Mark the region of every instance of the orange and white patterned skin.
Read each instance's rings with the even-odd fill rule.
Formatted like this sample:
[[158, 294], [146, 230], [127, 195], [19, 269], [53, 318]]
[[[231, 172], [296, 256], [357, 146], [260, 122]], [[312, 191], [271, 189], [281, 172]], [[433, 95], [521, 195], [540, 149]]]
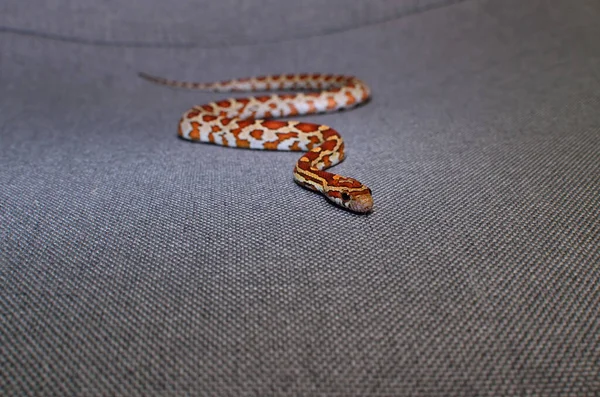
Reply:
[[179, 136], [188, 140], [206, 142], [231, 147], [272, 150], [308, 151], [296, 163], [293, 174], [295, 182], [309, 189], [317, 191], [339, 206], [358, 213], [367, 213], [373, 209], [372, 190], [355, 179], [341, 176], [324, 170], [341, 162], [344, 158], [344, 142], [338, 132], [328, 126], [296, 121], [276, 121], [271, 118], [321, 113], [352, 108], [369, 100], [371, 90], [364, 82], [352, 76], [311, 74], [275, 75], [231, 80], [211, 83], [180, 82], [139, 73], [141, 77], [156, 83], [174, 87], [224, 92], [283, 90], [306, 90], [307, 92], [238, 98], [232, 98], [193, 107], [184, 113], [180, 121], [178, 131]]

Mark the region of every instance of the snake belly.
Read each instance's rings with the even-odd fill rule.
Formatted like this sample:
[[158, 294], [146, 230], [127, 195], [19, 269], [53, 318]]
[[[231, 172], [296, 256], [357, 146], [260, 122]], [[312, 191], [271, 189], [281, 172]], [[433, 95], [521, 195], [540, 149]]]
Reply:
[[283, 91], [300, 90], [305, 92], [232, 98], [195, 106], [185, 112], [179, 122], [178, 135], [185, 139], [216, 144], [231, 147], [270, 150], [306, 151], [294, 167], [293, 175], [296, 182], [302, 186], [321, 193], [328, 199], [339, 206], [358, 213], [369, 213], [374, 206], [371, 189], [355, 179], [324, 171], [344, 160], [344, 143], [340, 134], [330, 126], [296, 121], [280, 121], [273, 118], [330, 112], [352, 108], [369, 101], [370, 89], [365, 83], [353, 76], [317, 74], [293, 74], [252, 77], [209, 83], [175, 81], [140, 73], [140, 77], [156, 83], [173, 87], [221, 92]]

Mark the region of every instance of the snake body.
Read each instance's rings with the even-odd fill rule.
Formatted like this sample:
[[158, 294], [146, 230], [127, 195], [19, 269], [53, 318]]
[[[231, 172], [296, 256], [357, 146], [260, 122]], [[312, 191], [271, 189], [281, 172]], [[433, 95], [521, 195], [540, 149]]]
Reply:
[[330, 112], [352, 108], [369, 101], [370, 89], [365, 83], [353, 76], [314, 74], [295, 74], [263, 76], [208, 83], [174, 81], [141, 73], [141, 77], [152, 82], [173, 87], [221, 92], [276, 91], [302, 90], [306, 92], [227, 99], [195, 106], [185, 112], [179, 122], [178, 135], [185, 139], [216, 144], [224, 146], [253, 149], [303, 151], [307, 152], [297, 161], [293, 172], [294, 180], [302, 186], [321, 193], [332, 202], [353, 212], [362, 213], [371, 212], [373, 205], [372, 190], [355, 179], [338, 175], [324, 170], [344, 160], [344, 143], [340, 134], [329, 126], [297, 121], [277, 121], [272, 118]]

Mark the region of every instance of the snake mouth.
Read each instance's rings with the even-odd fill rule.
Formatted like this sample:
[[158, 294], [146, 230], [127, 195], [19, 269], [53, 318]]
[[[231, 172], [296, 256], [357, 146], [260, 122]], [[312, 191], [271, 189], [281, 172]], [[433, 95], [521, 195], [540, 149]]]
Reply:
[[349, 204], [348, 208], [355, 212], [362, 213], [366, 213], [371, 211], [373, 207], [373, 198], [369, 195], [362, 195], [354, 198]]

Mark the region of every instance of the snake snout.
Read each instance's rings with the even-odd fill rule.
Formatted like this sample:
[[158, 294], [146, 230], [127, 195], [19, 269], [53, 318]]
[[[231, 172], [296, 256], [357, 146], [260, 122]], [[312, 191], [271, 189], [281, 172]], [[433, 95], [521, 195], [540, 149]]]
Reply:
[[373, 200], [371, 195], [362, 195], [355, 197], [349, 205], [349, 209], [356, 212], [363, 213], [370, 212], [373, 207]]

